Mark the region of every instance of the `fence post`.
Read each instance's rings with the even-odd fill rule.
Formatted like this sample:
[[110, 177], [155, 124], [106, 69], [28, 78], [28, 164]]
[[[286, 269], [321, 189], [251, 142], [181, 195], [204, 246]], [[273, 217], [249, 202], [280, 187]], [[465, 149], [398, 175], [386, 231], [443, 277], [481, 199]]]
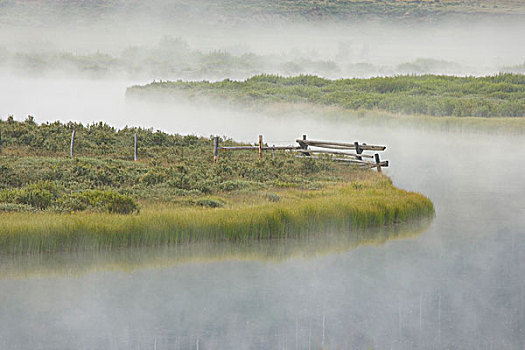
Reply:
[[376, 167], [378, 172], [381, 173], [382, 171], [381, 167], [379, 154], [376, 153], [374, 156], [375, 157]]
[[74, 157], [74, 145], [76, 133], [76, 130], [73, 130], [71, 138], [70, 153], [70, 157]]
[[0, 131], [0, 154], [2, 154], [2, 141], [1, 128]]
[[[305, 150], [308, 149], [308, 145], [304, 142], [307, 140], [307, 135], [302, 135], [302, 138], [303, 142], [299, 142], [301, 149]], [[310, 156], [312, 155], [308, 152], [303, 152], [302, 155], [305, 156]]]
[[138, 159], [138, 135], [136, 132], [134, 135], [134, 161], [137, 161]]
[[275, 158], [275, 145], [273, 145], [272, 152], [272, 158]]
[[262, 160], [263, 155], [262, 150], [263, 140], [263, 136], [261, 135], [259, 135], [259, 160]]
[[[355, 142], [354, 143], [357, 155], [358, 154], [362, 154], [363, 150], [360, 146], [358, 142], [357, 141]], [[358, 160], [362, 160], [362, 157], [358, 156], [357, 158]]]
[[219, 141], [219, 136], [215, 136], [214, 141], [214, 162], [215, 164], [218, 160], [219, 152], [218, 153]]
[[301, 149], [307, 149], [308, 147], [309, 146], [305, 143], [307, 135], [306, 137], [306, 135], [302, 135], [302, 141], [298, 141], [299, 145], [300, 145]]

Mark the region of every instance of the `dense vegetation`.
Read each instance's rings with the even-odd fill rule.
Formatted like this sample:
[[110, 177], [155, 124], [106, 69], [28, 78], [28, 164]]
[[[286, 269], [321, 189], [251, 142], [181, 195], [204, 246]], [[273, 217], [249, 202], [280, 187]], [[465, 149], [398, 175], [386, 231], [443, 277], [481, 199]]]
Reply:
[[[0, 160], [0, 202], [11, 204], [0, 206], [0, 210], [23, 210], [30, 206], [37, 209], [75, 210], [104, 208], [111, 212], [120, 212], [107, 204], [121, 201], [120, 205], [130, 209], [122, 212], [129, 212], [137, 210], [126, 195], [130, 195], [141, 200], [159, 200], [171, 203], [178, 198], [189, 198], [237, 190], [251, 191], [274, 185], [281, 186], [313, 186], [320, 181], [338, 181], [346, 177], [342, 169], [338, 170], [328, 162], [299, 160], [290, 154], [281, 154], [275, 159], [267, 158], [260, 162], [255, 161], [257, 156], [253, 154], [235, 155], [225, 154], [218, 166], [212, 166], [213, 153], [211, 139], [193, 136], [170, 135], [160, 131], [138, 128], [126, 128], [119, 130], [102, 123], [84, 126], [78, 123], [63, 124], [59, 122], [36, 125], [30, 116], [25, 122], [17, 122], [10, 118], [1, 122], [3, 156]], [[209, 198], [196, 201], [188, 200], [184, 202], [189, 205], [222, 206], [221, 201]], [[140, 162], [132, 162], [134, 133], [138, 133]], [[71, 159], [68, 155], [72, 130], [76, 130], [75, 158]], [[224, 144], [233, 144], [232, 140], [224, 140]]]
[[[257, 239], [288, 236], [333, 227], [344, 229], [395, 224], [433, 215], [432, 203], [421, 195], [396, 189], [383, 175], [334, 163], [328, 159], [297, 159], [294, 154], [279, 151], [274, 159], [267, 155], [262, 161], [252, 152], [221, 155], [219, 163], [213, 164], [212, 139], [193, 136], [172, 135], [150, 129], [126, 128], [119, 130], [102, 123], [87, 125], [55, 122], [38, 125], [30, 117], [24, 122], [0, 121], [2, 136], [2, 153], [0, 160], [0, 251], [17, 254], [82, 249], [108, 249], [133, 246], [155, 246], [202, 240], [209, 241]], [[75, 128], [77, 137], [75, 158], [68, 157], [70, 135]], [[140, 161], [133, 162], [133, 134], [138, 133]], [[223, 140], [223, 144], [236, 144], [231, 140]], [[136, 215], [114, 215], [132, 213]]]
[[495, 76], [481, 77], [462, 77], [429, 75], [413, 76], [382, 77], [367, 79], [347, 79], [329, 80], [314, 76], [303, 75], [289, 78], [271, 75], [258, 75], [244, 81], [233, 81], [228, 79], [220, 82], [212, 83], [207, 81], [195, 82], [156, 82], [143, 86], [135, 86], [128, 89], [127, 95], [133, 97], [163, 95], [176, 95], [193, 96], [206, 95], [246, 103], [260, 102], [271, 103], [279, 102], [308, 103], [340, 107], [350, 110], [379, 110], [397, 113], [438, 116], [473, 117], [525, 117], [525, 75], [515, 74], [500, 74]]

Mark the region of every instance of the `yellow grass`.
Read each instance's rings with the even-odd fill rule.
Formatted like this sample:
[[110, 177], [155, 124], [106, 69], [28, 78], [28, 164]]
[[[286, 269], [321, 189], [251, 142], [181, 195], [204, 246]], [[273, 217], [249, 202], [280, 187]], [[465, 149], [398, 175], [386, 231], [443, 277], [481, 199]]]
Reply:
[[120, 248], [169, 246], [194, 242], [245, 241], [281, 238], [300, 237], [311, 232], [320, 232], [327, 229], [348, 230], [389, 225], [401, 222], [406, 222], [432, 216], [434, 212], [432, 203], [424, 196], [395, 188], [385, 177], [380, 180], [365, 181], [329, 187], [322, 190], [285, 189], [280, 193], [281, 201], [277, 203], [243, 202], [216, 209], [204, 208], [192, 208], [151, 204], [144, 207], [140, 214], [130, 216], [98, 213], [59, 214], [55, 213], [5, 213], [0, 215], [0, 252], [4, 254], [33, 254], [66, 251], [93, 250], [111, 250]]

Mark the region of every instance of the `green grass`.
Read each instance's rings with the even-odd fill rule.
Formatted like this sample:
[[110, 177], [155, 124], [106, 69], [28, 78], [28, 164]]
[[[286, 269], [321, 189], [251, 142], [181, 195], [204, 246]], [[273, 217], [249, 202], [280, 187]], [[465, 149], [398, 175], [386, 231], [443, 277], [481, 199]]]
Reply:
[[[195, 242], [244, 241], [296, 237], [327, 229], [351, 230], [368, 227], [379, 227], [431, 217], [433, 213], [432, 203], [422, 195], [396, 189], [383, 174], [336, 163], [328, 159], [298, 159], [293, 152], [277, 152], [276, 157], [259, 160], [257, 152], [226, 153], [214, 164], [211, 138], [175, 135], [146, 129], [126, 128], [119, 130], [101, 123], [90, 125], [53, 123], [38, 125], [30, 118], [24, 122], [16, 122], [11, 118], [0, 122], [3, 143], [0, 163], [0, 253], [11, 255], [49, 253], [84, 250], [111, 250], [123, 248], [169, 246]], [[67, 157], [68, 140], [73, 129], [77, 131], [78, 141], [77, 158]], [[139, 162], [131, 161], [134, 132], [139, 134]], [[223, 144], [235, 145], [233, 140], [223, 140]]]
[[403, 76], [362, 79], [346, 79], [330, 80], [315, 76], [303, 75], [288, 78], [272, 75], [258, 75], [243, 81], [226, 80], [214, 83], [206, 81], [196, 82], [156, 82], [143, 86], [133, 86], [126, 91], [130, 98], [154, 96], [183, 96], [188, 97], [210, 96], [243, 104], [270, 103], [304, 103], [331, 106], [354, 111], [360, 110], [383, 111], [413, 115], [464, 117], [525, 117], [525, 75], [517, 74], [499, 74], [494, 76], [482, 77], [462, 77], [429, 75], [415, 76]]
[[394, 188], [388, 180], [379, 180], [369, 183], [357, 183], [314, 191], [296, 190], [289, 189], [284, 192], [279, 203], [241, 205], [218, 209], [200, 208], [172, 208], [160, 206], [147, 207], [138, 215], [121, 215], [97, 213], [84, 214], [28, 213], [10, 213], [0, 214], [2, 225], [0, 229], [0, 251], [5, 254], [30, 254], [82, 250], [109, 250], [123, 248], [150, 246], [165, 246], [204, 241], [209, 242], [261, 240], [296, 237], [313, 232], [331, 229], [347, 230], [388, 225], [431, 217], [433, 213], [432, 203], [422, 195]]

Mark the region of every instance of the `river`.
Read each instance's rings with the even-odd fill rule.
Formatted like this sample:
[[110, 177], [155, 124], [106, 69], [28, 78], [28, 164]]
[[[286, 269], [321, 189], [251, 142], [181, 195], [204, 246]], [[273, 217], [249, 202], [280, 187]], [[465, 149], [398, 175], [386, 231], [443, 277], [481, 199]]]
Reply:
[[[193, 106], [188, 104], [168, 107], [131, 106], [124, 101], [124, 89], [130, 82], [61, 81], [50, 88], [43, 80], [20, 79], [0, 84], [2, 98], [0, 117], [14, 112], [18, 119], [33, 113], [37, 121], [56, 120], [76, 120], [86, 122], [103, 119], [114, 125], [144, 125], [168, 131], [204, 135], [217, 134], [254, 142], [260, 132], [269, 143], [286, 143], [303, 134], [315, 139], [358, 141], [389, 146], [384, 156], [392, 164], [385, 172], [398, 187], [423, 193], [435, 203], [436, 217], [426, 231], [414, 237], [391, 240], [379, 245], [362, 245], [329, 253], [295, 256], [279, 259], [237, 258], [233, 255], [224, 259], [193, 259], [185, 262], [140, 268], [100, 268], [81, 273], [11, 275], [0, 278], [0, 348], [11, 349], [228, 349], [320, 349], [524, 349], [525, 343], [525, 166], [520, 156], [525, 154], [525, 139], [514, 136], [445, 132], [414, 128], [385, 127], [302, 114], [277, 118], [260, 114], [218, 109], [210, 105]], [[257, 242], [250, 249], [257, 251]]]

